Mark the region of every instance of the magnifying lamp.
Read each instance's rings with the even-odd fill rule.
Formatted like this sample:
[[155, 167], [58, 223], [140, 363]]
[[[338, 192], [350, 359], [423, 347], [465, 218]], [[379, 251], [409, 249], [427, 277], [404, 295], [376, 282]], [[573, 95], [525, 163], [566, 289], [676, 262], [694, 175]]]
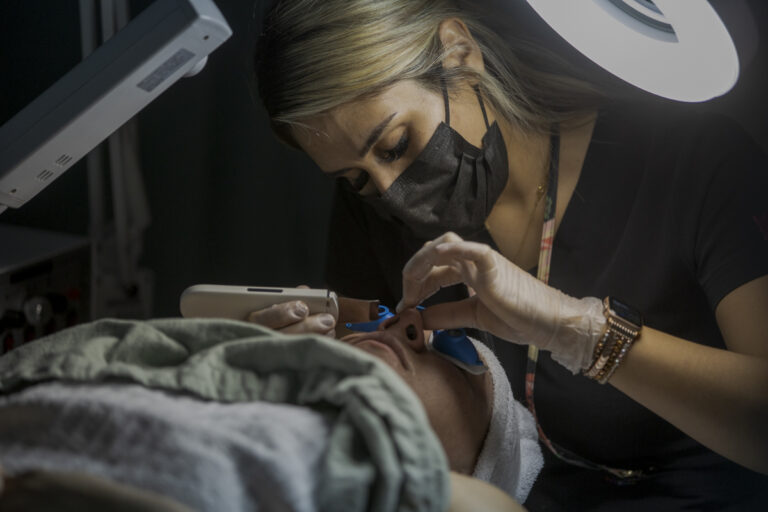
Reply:
[[616, 76], [644, 90], [666, 98], [687, 102], [702, 102], [726, 93], [734, 86], [739, 74], [739, 60], [734, 43], [721, 19], [707, 0], [527, 0], [530, 5], [556, 32], [587, 57]]

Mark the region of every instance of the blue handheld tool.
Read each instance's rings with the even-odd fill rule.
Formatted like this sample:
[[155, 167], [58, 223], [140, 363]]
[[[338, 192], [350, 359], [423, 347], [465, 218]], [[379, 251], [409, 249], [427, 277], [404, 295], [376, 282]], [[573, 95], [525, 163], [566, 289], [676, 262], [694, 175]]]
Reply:
[[[469, 373], [477, 375], [484, 373], [487, 369], [480, 358], [474, 346], [463, 329], [450, 329], [433, 331], [429, 339], [425, 341], [426, 347]], [[388, 307], [379, 304], [378, 309], [378, 318], [372, 321], [357, 323], [345, 323], [346, 328], [353, 331], [364, 332], [372, 332], [377, 330], [382, 322], [394, 316]], [[421, 305], [417, 309], [424, 309]]]
[[487, 371], [488, 369], [480, 358], [476, 348], [468, 337], [463, 329], [449, 329], [445, 330], [435, 330], [426, 342], [427, 348], [434, 351], [463, 370], [475, 375], [479, 375]]
[[378, 330], [379, 325], [385, 320], [394, 316], [389, 309], [389, 308], [383, 305], [378, 305], [378, 318], [375, 320], [367, 322], [355, 323], [346, 323], [345, 326], [349, 330], [361, 332], [372, 332]]

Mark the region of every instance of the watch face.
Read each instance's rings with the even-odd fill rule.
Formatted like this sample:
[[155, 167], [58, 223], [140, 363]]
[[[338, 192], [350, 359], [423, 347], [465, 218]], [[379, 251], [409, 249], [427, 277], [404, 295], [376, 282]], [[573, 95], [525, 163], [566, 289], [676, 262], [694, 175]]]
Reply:
[[609, 308], [614, 311], [616, 315], [639, 327], [642, 326], [642, 318], [638, 311], [630, 306], [615, 298], [611, 297], [609, 299]]

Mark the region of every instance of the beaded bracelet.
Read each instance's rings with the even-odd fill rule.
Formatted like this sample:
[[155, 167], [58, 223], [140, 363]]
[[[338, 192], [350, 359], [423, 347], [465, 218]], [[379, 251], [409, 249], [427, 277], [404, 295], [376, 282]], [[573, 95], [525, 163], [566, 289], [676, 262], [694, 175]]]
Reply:
[[597, 344], [593, 353], [592, 363], [588, 369], [584, 371], [585, 376], [591, 378], [595, 377], [605, 364], [610, 353], [612, 343], [607, 343], [611, 337], [611, 332], [608, 328], [606, 323], [603, 334]]
[[615, 341], [608, 359], [608, 361], [602, 368], [594, 378], [597, 381], [602, 384], [604, 378], [608, 373], [612, 374], [615, 369], [619, 354], [621, 353], [622, 348], [628, 344], [629, 339], [623, 336], [615, 335]]
[[597, 379], [600, 384], [604, 384], [608, 382], [608, 381], [619, 366], [623, 360], [629, 349], [636, 340], [637, 339], [628, 339], [626, 343], [622, 347], [619, 353], [616, 357], [610, 370], [602, 377]]
[[[616, 305], [622, 309], [625, 315], [630, 308], [617, 300], [606, 297], [603, 302], [603, 309], [606, 320], [604, 330], [593, 352], [592, 364], [583, 372], [585, 376], [597, 381], [601, 384], [605, 384], [610, 378], [624, 359], [628, 351], [637, 338], [642, 327], [642, 319], [634, 312], [639, 321], [633, 321], [625, 317], [617, 315], [612, 306]], [[633, 318], [631, 310], [628, 318]]]

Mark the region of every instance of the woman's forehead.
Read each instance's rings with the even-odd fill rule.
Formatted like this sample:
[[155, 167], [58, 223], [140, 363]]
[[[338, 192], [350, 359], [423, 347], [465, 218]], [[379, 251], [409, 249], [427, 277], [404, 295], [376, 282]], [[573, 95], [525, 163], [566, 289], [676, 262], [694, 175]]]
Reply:
[[361, 119], [357, 119], [334, 112], [330, 112], [305, 120], [293, 129], [293, 136], [302, 149], [326, 172], [332, 171], [339, 166], [339, 161], [346, 161], [350, 155], [354, 153], [354, 149], [362, 144], [362, 140], [365, 122]]
[[414, 112], [425, 114], [442, 112], [442, 100], [411, 80], [403, 80], [374, 95], [363, 97], [341, 105], [327, 112], [307, 118], [299, 123], [299, 128], [294, 129], [294, 134], [300, 145], [306, 149], [326, 145], [337, 147], [357, 148], [363, 146], [367, 137], [376, 127], [389, 118], [395, 119]]
[[412, 80], [402, 80], [384, 89], [378, 93], [365, 96], [343, 104], [327, 112], [307, 119], [307, 124], [313, 125], [319, 123], [343, 124], [342, 125], [363, 123], [367, 121], [376, 124], [373, 120], [368, 121], [367, 116], [386, 116], [393, 112], [415, 108], [423, 108], [432, 94]]

